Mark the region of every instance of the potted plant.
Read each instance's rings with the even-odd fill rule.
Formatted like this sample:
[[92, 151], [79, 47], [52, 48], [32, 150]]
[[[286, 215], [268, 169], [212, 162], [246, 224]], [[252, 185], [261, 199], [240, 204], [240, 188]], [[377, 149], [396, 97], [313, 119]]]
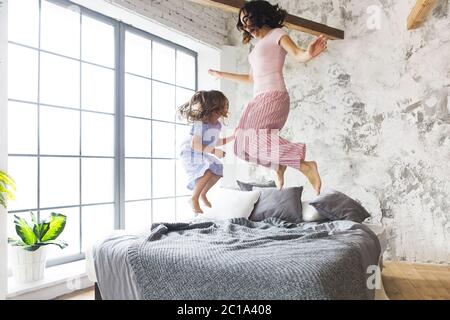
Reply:
[[14, 181], [8, 174], [3, 171], [0, 170], [0, 205], [6, 209], [7, 205], [7, 200], [13, 200], [15, 199], [14, 194], [15, 190], [16, 190]]
[[66, 216], [58, 213], [51, 213], [50, 218], [42, 222], [38, 220], [34, 213], [31, 212], [31, 219], [32, 223], [30, 224], [24, 219], [15, 215], [14, 223], [16, 232], [20, 239], [8, 239], [9, 244], [13, 247], [11, 256], [11, 260], [13, 271], [13, 276], [17, 282], [23, 283], [28, 282], [41, 280], [43, 278], [45, 269], [47, 248], [48, 245], [56, 245], [63, 249], [67, 246], [67, 242], [56, 240], [63, 231], [66, 223]]

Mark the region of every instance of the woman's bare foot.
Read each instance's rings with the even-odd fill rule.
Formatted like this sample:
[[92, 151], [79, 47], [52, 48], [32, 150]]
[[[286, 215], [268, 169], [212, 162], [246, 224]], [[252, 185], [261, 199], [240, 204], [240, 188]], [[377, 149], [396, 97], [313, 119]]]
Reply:
[[193, 198], [189, 200], [190, 206], [191, 204], [192, 209], [195, 214], [203, 214], [203, 212], [200, 207], [198, 199], [195, 199]]
[[318, 170], [317, 163], [313, 161], [309, 162], [302, 162], [300, 166], [300, 171], [306, 176], [313, 187], [317, 194], [318, 195], [320, 195], [321, 187], [321, 179]]
[[207, 199], [206, 195], [202, 194], [200, 197], [205, 206], [208, 206], [206, 207], [212, 208], [212, 206], [208, 199]]
[[286, 166], [279, 165], [278, 169], [276, 171], [276, 181], [277, 179], [276, 183], [278, 190], [282, 190], [284, 185], [284, 175], [287, 168]]

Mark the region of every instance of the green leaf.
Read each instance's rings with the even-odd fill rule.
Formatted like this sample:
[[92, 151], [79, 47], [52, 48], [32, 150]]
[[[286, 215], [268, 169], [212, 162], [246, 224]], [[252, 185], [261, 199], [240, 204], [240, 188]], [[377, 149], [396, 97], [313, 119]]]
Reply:
[[15, 215], [15, 220], [14, 220], [16, 232], [25, 244], [29, 245], [33, 245], [37, 242], [37, 238], [33, 230], [30, 226], [26, 221], [26, 220]]
[[14, 179], [9, 176], [8, 174], [3, 171], [0, 171], [0, 182], [4, 182], [5, 184], [9, 186], [15, 190], [15, 183]]
[[15, 184], [14, 180], [10, 177], [4, 172], [0, 170], [0, 205], [4, 207], [5, 209], [7, 206], [7, 199], [11, 200], [15, 200], [14, 193], [16, 190]]
[[30, 245], [26, 246], [28, 245], [21, 247], [25, 250], [30, 251], [35, 251], [39, 249], [42, 245], [43, 244], [39, 243], [34, 245]]
[[48, 230], [49, 228], [49, 223], [47, 222], [40, 223], [36, 216], [32, 211], [31, 213], [31, 217], [34, 227], [33, 225], [33, 230], [37, 238], [37, 242], [40, 242], [42, 238]]
[[15, 187], [12, 186], [7, 184], [4, 182], [0, 181], [0, 191], [3, 192], [7, 192], [8, 190], [11, 191], [16, 191]]
[[38, 245], [44, 246], [47, 245], [56, 245], [60, 247], [62, 249], [66, 248], [68, 246], [67, 242], [58, 240], [51, 240], [53, 241], [48, 241], [39, 243]]
[[36, 235], [38, 239], [38, 242], [41, 241], [44, 236], [48, 231], [50, 227], [50, 223], [46, 222], [38, 224], [35, 224], [33, 230]]
[[39, 224], [39, 222], [36, 215], [32, 212], [30, 212], [30, 214], [32, 222], [34, 225]]
[[19, 246], [24, 247], [28, 246], [21, 240], [18, 240], [10, 238], [8, 238], [8, 244], [12, 245], [13, 246]]
[[43, 236], [41, 240], [43, 242], [54, 240], [62, 233], [65, 227], [67, 217], [64, 215], [57, 213], [51, 213], [50, 222], [50, 226], [47, 232]]
[[14, 193], [13, 194], [10, 190], [6, 190], [5, 192], [7, 196], [8, 199], [10, 200], [14, 200], [16, 199]]
[[26, 245], [22, 246], [23, 249], [29, 251], [35, 251], [41, 247], [43, 246], [52, 245], [56, 245], [62, 249], [66, 248], [69, 245], [65, 242], [63, 241], [53, 240], [55, 241], [40, 242], [33, 245]]

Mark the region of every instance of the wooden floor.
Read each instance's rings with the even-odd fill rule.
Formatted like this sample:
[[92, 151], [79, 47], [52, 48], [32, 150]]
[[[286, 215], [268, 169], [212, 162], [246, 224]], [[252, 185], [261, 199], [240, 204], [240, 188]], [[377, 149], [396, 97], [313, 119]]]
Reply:
[[57, 300], [94, 300], [95, 296], [94, 295], [94, 288], [92, 287], [93, 288], [89, 288], [75, 292], [74, 293], [59, 297], [60, 298], [54, 299]]
[[382, 274], [383, 282], [386, 293], [390, 299], [395, 300], [450, 300], [450, 266], [442, 266], [396, 263], [385, 263], [385, 267]]
[[[387, 295], [391, 300], [450, 300], [450, 266], [418, 265], [419, 264], [390, 263], [386, 262], [383, 271], [382, 275], [384, 287]], [[78, 292], [58, 298], [58, 300], [94, 300], [94, 288], [89, 288]]]

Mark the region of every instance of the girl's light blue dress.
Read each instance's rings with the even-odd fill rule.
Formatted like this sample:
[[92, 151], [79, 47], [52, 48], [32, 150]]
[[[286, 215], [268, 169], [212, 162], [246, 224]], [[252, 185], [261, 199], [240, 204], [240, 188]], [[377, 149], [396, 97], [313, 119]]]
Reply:
[[187, 187], [189, 190], [193, 190], [196, 184], [197, 180], [203, 176], [208, 169], [217, 176], [223, 177], [223, 166], [219, 159], [213, 155], [208, 153], [203, 153], [195, 151], [191, 148], [191, 142], [194, 135], [202, 138], [203, 145], [214, 147], [217, 145], [220, 135], [222, 124], [218, 122], [214, 124], [199, 122], [194, 122], [188, 136], [183, 141], [181, 145], [180, 159], [186, 171], [188, 178], [188, 183]]

